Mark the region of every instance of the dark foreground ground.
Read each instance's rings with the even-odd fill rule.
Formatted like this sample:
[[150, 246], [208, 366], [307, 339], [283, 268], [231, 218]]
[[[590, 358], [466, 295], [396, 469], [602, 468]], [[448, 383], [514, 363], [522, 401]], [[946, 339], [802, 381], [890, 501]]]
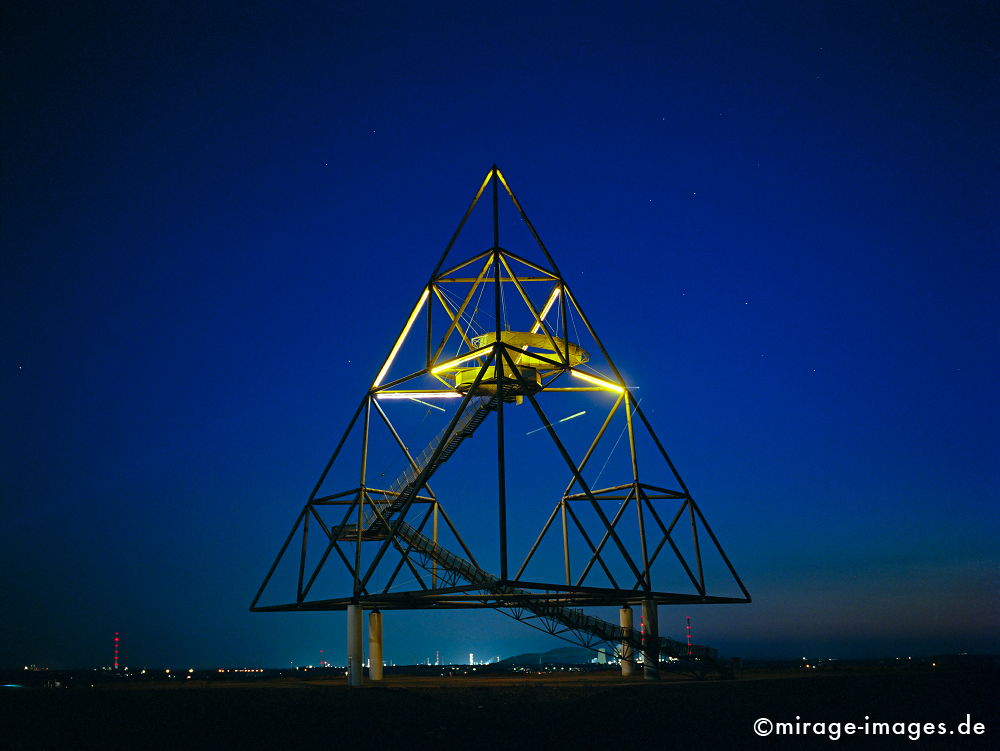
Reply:
[[[349, 690], [339, 681], [301, 681], [289, 678], [262, 683], [201, 683], [82, 687], [66, 690], [0, 690], [0, 748], [18, 751], [25, 749], [369, 749], [373, 751], [401, 748], [474, 749], [645, 749], [853, 747], [904, 748], [1000, 748], [1000, 697], [995, 670], [963, 671], [926, 670], [798, 675], [745, 675], [738, 680], [645, 682], [608, 675], [593, 675], [472, 678], [394, 678], [381, 685]], [[820, 735], [757, 737], [752, 726], [759, 717], [782, 722], [864, 723], [866, 714], [873, 722], [906, 723], [904, 734], [830, 737], [832, 728]], [[986, 727], [983, 735], [961, 735], [960, 730], [967, 716]], [[922, 723], [946, 723], [945, 734], [928, 735]]]

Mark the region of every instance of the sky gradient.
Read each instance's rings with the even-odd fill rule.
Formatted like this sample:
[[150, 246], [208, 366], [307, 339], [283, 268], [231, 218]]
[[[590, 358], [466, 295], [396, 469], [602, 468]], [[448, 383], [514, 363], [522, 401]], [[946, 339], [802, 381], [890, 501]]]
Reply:
[[[108, 665], [115, 631], [123, 633], [123, 664], [171, 667], [305, 664], [345, 650], [343, 614], [249, 614], [248, 603], [487, 169], [499, 165], [622, 370], [754, 597], [753, 604], [660, 610], [661, 631], [678, 637], [691, 614], [698, 641], [744, 657], [835, 656], [1000, 651], [998, 468], [998, 158], [997, 12], [989, 3], [561, 3], [476, 5], [382, 3], [53, 4], [15, 2], [3, 9], [0, 238], [2, 589], [5, 613], [0, 665]], [[386, 614], [385, 651], [388, 660], [507, 655], [561, 644], [497, 614]]]

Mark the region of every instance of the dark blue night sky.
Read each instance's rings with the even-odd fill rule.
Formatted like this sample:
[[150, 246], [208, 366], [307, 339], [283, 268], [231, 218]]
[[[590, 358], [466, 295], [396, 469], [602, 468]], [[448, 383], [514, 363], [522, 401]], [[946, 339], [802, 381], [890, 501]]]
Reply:
[[[249, 614], [249, 601], [481, 180], [495, 161], [505, 175], [651, 419], [754, 597], [754, 604], [661, 610], [661, 630], [678, 637], [689, 614], [699, 641], [742, 656], [855, 656], [1000, 651], [998, 328], [998, 15], [987, 2], [411, 4], [393, 3], [12, 3], [2, 19], [2, 367], [0, 371], [3, 631], [0, 665], [109, 665], [113, 632], [123, 633], [123, 664], [170, 667], [303, 664], [345, 651], [343, 614]], [[389, 661], [502, 656], [561, 644], [494, 613], [388, 613], [384, 624]]]

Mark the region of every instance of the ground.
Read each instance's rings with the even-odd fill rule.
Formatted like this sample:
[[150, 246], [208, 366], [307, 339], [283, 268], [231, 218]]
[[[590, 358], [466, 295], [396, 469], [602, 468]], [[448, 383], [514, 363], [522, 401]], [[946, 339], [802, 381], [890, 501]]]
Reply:
[[[608, 674], [591, 674], [437, 678], [396, 677], [358, 689], [347, 689], [342, 679], [306, 680], [287, 678], [261, 682], [193, 681], [173, 683], [78, 686], [72, 689], [6, 689], [0, 693], [0, 748], [16, 751], [31, 749], [294, 749], [299, 748], [364, 749], [427, 748], [454, 749], [614, 748], [618, 746], [673, 749], [690, 748], [880, 747], [995, 748], [1000, 721], [996, 670], [928, 670], [879, 670], [821, 673], [744, 673], [739, 679], [694, 681], [672, 678], [656, 683]], [[819, 735], [757, 737], [753, 726], [758, 717], [784, 722], [864, 723], [866, 714], [871, 721], [908, 723], [902, 735], [863, 736], [862, 731], [833, 740], [829, 728]], [[967, 715], [984, 725], [984, 734], [961, 735], [960, 728]], [[946, 735], [931, 734], [914, 723], [946, 723]]]

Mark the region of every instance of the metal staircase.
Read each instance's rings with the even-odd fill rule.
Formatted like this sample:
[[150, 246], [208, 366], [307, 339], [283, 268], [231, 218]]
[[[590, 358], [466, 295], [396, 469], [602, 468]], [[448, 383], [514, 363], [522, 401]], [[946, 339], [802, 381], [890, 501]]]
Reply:
[[[624, 629], [619, 625], [586, 614], [582, 610], [555, 605], [532, 596], [531, 592], [503, 583], [495, 576], [437, 544], [408, 524], [402, 523], [397, 534], [413, 549], [441, 568], [453, 573], [489, 593], [499, 595], [516, 595], [523, 599], [522, 607], [538, 617], [557, 623], [574, 636], [568, 640], [590, 647], [605, 643], [617, 654], [621, 643], [627, 643], [635, 653], [643, 649], [642, 633], [634, 629]], [[660, 638], [660, 654], [680, 659], [691, 658], [713, 661], [717, 659], [717, 651], [713, 648], [697, 645], [688, 646], [673, 639]], [[544, 628], [558, 637], [564, 634], [553, 628]], [[430, 563], [423, 566], [430, 570]]]
[[[641, 652], [643, 645], [641, 632], [634, 629], [624, 629], [619, 625], [585, 614], [582, 610], [555, 605], [532, 593], [501, 581], [472, 562], [447, 550], [404, 521], [398, 524], [397, 534], [413, 550], [420, 554], [419, 564], [429, 571], [438, 566], [437, 576], [441, 570], [470, 583], [487, 593], [503, 596], [517, 595], [520, 603], [519, 610], [526, 610], [547, 623], [544, 631], [590, 648], [603, 644], [608, 645], [613, 653], [620, 653], [622, 644], [627, 644], [633, 652]], [[373, 500], [363, 517], [362, 534], [366, 539], [377, 539], [385, 536], [393, 516], [409, 504], [432, 475], [482, 423], [497, 403], [495, 396], [479, 398], [475, 409], [468, 410], [450, 432], [446, 428], [433, 439], [410, 467], [393, 482], [382, 501]], [[718, 654], [714, 648], [686, 644], [667, 638], [660, 638], [660, 654], [681, 659], [695, 658], [708, 662], [715, 662]], [[356, 538], [356, 527], [343, 526], [340, 531], [339, 538]], [[496, 608], [504, 611], [513, 610], [508, 605]], [[522, 616], [507, 612], [518, 620], [526, 620]]]
[[[408, 505], [434, 472], [453, 455], [462, 441], [471, 436], [496, 406], [496, 397], [482, 397], [476, 400], [474, 409], [468, 409], [449, 434], [447, 427], [431, 440], [420, 455], [414, 459], [414, 464], [393, 481], [385, 495], [392, 501], [371, 504], [379, 511], [371, 510], [363, 515], [363, 532], [366, 536], [377, 537], [387, 533], [386, 524], [391, 516]], [[436, 450], [444, 443], [441, 452]]]

